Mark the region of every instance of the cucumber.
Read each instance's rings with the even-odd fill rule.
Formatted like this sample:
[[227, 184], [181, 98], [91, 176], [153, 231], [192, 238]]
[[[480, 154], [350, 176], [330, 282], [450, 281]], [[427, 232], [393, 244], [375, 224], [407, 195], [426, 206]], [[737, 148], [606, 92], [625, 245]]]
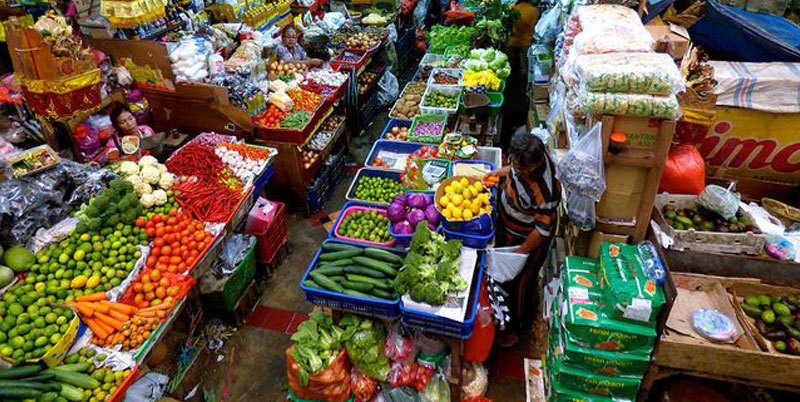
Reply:
[[330, 279], [337, 283], [340, 283], [346, 279], [344, 276], [340, 275], [333, 275], [335, 276], [330, 276], [329, 279]]
[[319, 267], [314, 269], [313, 272], [317, 272], [326, 275], [330, 276], [337, 275], [341, 275], [343, 272], [343, 267], [337, 266], [328, 266], [324, 267]]
[[364, 250], [354, 248], [353, 249], [321, 254], [319, 257], [319, 261], [333, 261], [345, 258], [350, 258], [356, 256], [362, 255]]
[[40, 396], [37, 402], [52, 402], [56, 401], [58, 397], [58, 393], [56, 392], [49, 392]]
[[368, 283], [378, 288], [388, 290], [392, 289], [390, 283], [387, 281], [359, 275], [348, 274], [346, 276], [348, 281], [357, 282]]
[[344, 268], [344, 272], [348, 274], [353, 274], [367, 276], [379, 279], [385, 278], [383, 272], [362, 266], [349, 266]]
[[368, 257], [373, 258], [387, 262], [397, 264], [402, 264], [403, 258], [393, 253], [386, 250], [379, 249], [373, 248], [365, 248], [365, 255]]
[[86, 372], [91, 366], [91, 364], [87, 362], [82, 363], [66, 364], [55, 367], [60, 370], [74, 371], [77, 372]]
[[377, 270], [383, 273], [387, 276], [394, 277], [398, 274], [398, 271], [393, 268], [389, 265], [381, 261], [379, 261], [366, 257], [354, 257], [353, 260], [358, 264], [372, 269]]
[[55, 402], [70, 402], [67, 399], [60, 395], [58, 395]]
[[352, 245], [332, 242], [329, 242], [327, 243], [322, 244], [322, 249], [325, 251], [344, 251], [357, 249], [359, 248]]
[[0, 388], [4, 388], [8, 387], [15, 388], [20, 388], [33, 389], [44, 392], [53, 391], [59, 391], [60, 387], [56, 384], [46, 384], [35, 382], [24, 381], [10, 380], [0, 380]]
[[22, 381], [39, 382], [48, 381], [53, 379], [56, 377], [52, 374], [39, 374], [30, 377], [26, 377], [18, 380]]
[[80, 402], [83, 398], [83, 393], [81, 389], [66, 383], [62, 383], [61, 386], [60, 396], [69, 401], [76, 402]]
[[301, 283], [307, 287], [318, 289], [323, 289], [312, 280], [309, 279]]
[[345, 259], [340, 259], [332, 262], [328, 261], [321, 262], [318, 266], [319, 267], [343, 266], [344, 266], [353, 264], [353, 260], [349, 258], [343, 258]]
[[345, 290], [343, 287], [323, 274], [312, 271], [310, 274], [314, 282], [326, 289], [334, 291], [341, 293]]
[[34, 365], [26, 365], [28, 366], [23, 366], [1, 370], [0, 371], [0, 379], [9, 379], [25, 377], [33, 375], [41, 371], [41, 367]]
[[374, 298], [376, 297], [355, 290], [347, 289], [341, 293], [348, 294], [348, 295], [361, 297], [366, 298]]
[[384, 290], [378, 288], [374, 288], [370, 290], [370, 293], [375, 296], [384, 299], [391, 300], [397, 298], [390, 293]]
[[57, 381], [63, 383], [86, 389], [95, 389], [100, 386], [100, 382], [92, 377], [85, 374], [67, 370], [62, 370], [58, 368], [51, 368], [44, 371], [48, 374], [54, 374]]
[[345, 279], [345, 280], [339, 283], [346, 289], [354, 290], [362, 292], [368, 292], [375, 286], [369, 283], [360, 282], [356, 282], [350, 281]]
[[41, 391], [29, 388], [2, 387], [0, 390], [0, 400], [13, 399], [19, 399], [38, 398], [42, 393]]

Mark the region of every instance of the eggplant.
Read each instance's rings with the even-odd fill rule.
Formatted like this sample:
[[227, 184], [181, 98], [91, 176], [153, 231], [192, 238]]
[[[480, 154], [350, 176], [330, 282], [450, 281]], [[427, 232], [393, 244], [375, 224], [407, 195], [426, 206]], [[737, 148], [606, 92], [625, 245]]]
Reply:
[[779, 331], [773, 331], [765, 333], [764, 336], [766, 338], [773, 341], [781, 340], [785, 340], [787, 339], [787, 335], [785, 331]]

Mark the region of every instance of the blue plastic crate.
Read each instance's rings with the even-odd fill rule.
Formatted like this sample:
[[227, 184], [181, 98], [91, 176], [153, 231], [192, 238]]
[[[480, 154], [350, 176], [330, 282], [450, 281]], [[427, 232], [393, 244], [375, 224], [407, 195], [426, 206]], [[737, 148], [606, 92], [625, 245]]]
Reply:
[[379, 139], [386, 139], [386, 135], [394, 126], [410, 128], [411, 124], [412, 124], [412, 120], [400, 119], [396, 119], [390, 118]]
[[462, 339], [467, 339], [471, 337], [473, 330], [476, 316], [477, 308], [479, 304], [478, 299], [481, 287], [485, 263], [485, 252], [479, 252], [479, 265], [476, 269], [477, 273], [473, 278], [472, 286], [473, 292], [471, 297], [472, 303], [471, 310], [468, 306], [467, 315], [464, 321], [460, 322], [448, 319], [428, 313], [405, 309], [401, 300], [399, 305], [403, 325], [409, 327], [421, 329], [426, 332], [439, 334]]
[[[393, 224], [391, 221], [389, 227], [389, 232], [397, 241], [396, 245], [401, 246], [407, 249], [410, 245], [411, 240], [414, 233], [405, 235], [403, 234], [398, 234], [393, 231]], [[436, 232], [442, 234], [442, 228], [441, 223], [437, 228]]]
[[[382, 177], [389, 178], [401, 183], [401, 171], [381, 169], [377, 168], [365, 167], [359, 170], [353, 179], [346, 195], [346, 199], [349, 201], [354, 201], [377, 205], [386, 206], [390, 203], [384, 203], [359, 199], [355, 194], [359, 180], [363, 177]], [[400, 191], [402, 194], [402, 186]]]
[[274, 173], [274, 168], [271, 163], [265, 170], [257, 179], [254, 184], [253, 191], [252, 195], [257, 195], [266, 185]]
[[496, 232], [496, 227], [492, 228], [491, 232], [485, 235], [477, 235], [464, 233], [456, 231], [451, 231], [443, 226], [442, 228], [444, 235], [447, 240], [452, 239], [456, 239], [461, 241], [463, 245], [471, 248], [482, 249], [486, 248], [494, 237]]
[[389, 241], [381, 242], [374, 242], [372, 241], [335, 235], [341, 222], [344, 218], [344, 214], [352, 207], [362, 207], [378, 211], [386, 212], [387, 208], [384, 206], [363, 202], [353, 201], [347, 201], [339, 212], [330, 232], [328, 234], [328, 238], [334, 238], [352, 243], [369, 246], [386, 247], [390, 248], [394, 246], [396, 242], [391, 236]]
[[[317, 250], [312, 261], [300, 282], [300, 287], [305, 294], [307, 301], [315, 305], [340, 310], [383, 318], [391, 318], [399, 316], [399, 297], [394, 300], [386, 300], [360, 297], [340, 293], [324, 289], [318, 289], [306, 286], [302, 283], [307, 280], [311, 271], [316, 267], [319, 257], [322, 252], [322, 248]], [[345, 244], [362, 248], [366, 246], [359, 244], [336, 239], [325, 239], [322, 244], [333, 243]], [[375, 248], [387, 250], [400, 256], [405, 257], [405, 251], [389, 248], [369, 246]]]
[[374, 160], [380, 151], [390, 151], [405, 154], [410, 154], [415, 152], [424, 146], [424, 144], [401, 141], [385, 140], [377, 140], [374, 144], [369, 154], [364, 163], [364, 166], [371, 167]]

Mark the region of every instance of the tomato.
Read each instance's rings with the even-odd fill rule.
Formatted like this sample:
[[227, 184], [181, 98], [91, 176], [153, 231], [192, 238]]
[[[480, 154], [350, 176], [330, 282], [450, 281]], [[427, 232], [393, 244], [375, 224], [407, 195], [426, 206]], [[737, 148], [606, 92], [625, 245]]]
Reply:
[[155, 231], [155, 235], [156, 237], [160, 237], [164, 236], [165, 232], [163, 227], [161, 228], [156, 228]]
[[174, 238], [173, 234], [169, 233], [167, 234], [165, 234], [163, 238], [165, 243], [171, 244], [174, 240]]
[[171, 255], [172, 251], [171, 247], [169, 246], [164, 246], [160, 248], [161, 254], [168, 256]]
[[175, 217], [171, 216], [166, 220], [166, 224], [169, 226], [173, 226], [176, 225], [177, 222]]
[[157, 262], [157, 257], [150, 255], [146, 260], [145, 266], [149, 268], [152, 268]]
[[191, 256], [189, 250], [187, 249], [181, 251], [181, 258], [185, 260], [186, 259], [187, 259]]
[[140, 217], [135, 220], [135, 226], [140, 228], [145, 226], [147, 222], [144, 217]]
[[153, 218], [152, 216], [151, 221], [157, 224], [158, 223], [162, 221], [162, 215], [161, 215], [155, 214], [157, 215], [153, 215]]
[[169, 257], [169, 264], [178, 264], [180, 261], [181, 263], [181, 257], [177, 256], [173, 256]]
[[160, 254], [160, 249], [154, 247], [151, 251], [151, 255], [155, 257], [158, 257]]
[[199, 255], [199, 251], [197, 249], [193, 249], [191, 250], [190, 251], [190, 256], [193, 257], [197, 257], [195, 256]]
[[194, 235], [194, 239], [199, 242], [205, 239], [205, 232], [196, 232]]
[[157, 261], [160, 263], [168, 263], [169, 261], [170, 256], [165, 254], [163, 254], [159, 256]]
[[167, 271], [167, 272], [172, 273], [178, 273], [178, 266], [176, 265], [172, 265], [172, 264], [168, 266]]
[[153, 241], [153, 246], [156, 247], [162, 247], [164, 244], [164, 239], [160, 237], [156, 237]]
[[191, 250], [197, 249], [198, 245], [196, 241], [192, 239], [188, 244], [188, 248]]
[[160, 271], [166, 271], [168, 267], [168, 264], [159, 262], [160, 263], [156, 264], [156, 267], [154, 268]]
[[172, 208], [169, 213], [169, 215], [174, 216], [176, 216], [178, 213], [178, 209], [176, 208]]

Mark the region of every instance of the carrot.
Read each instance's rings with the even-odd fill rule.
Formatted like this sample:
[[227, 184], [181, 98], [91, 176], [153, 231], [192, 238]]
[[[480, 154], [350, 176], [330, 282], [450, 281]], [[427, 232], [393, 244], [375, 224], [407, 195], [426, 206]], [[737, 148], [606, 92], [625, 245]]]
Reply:
[[92, 317], [94, 313], [94, 309], [89, 306], [85, 305], [81, 303], [66, 303], [76, 309], [81, 316], [82, 317], [86, 318], [88, 317]]
[[91, 302], [96, 301], [107, 300], [107, 297], [105, 292], [103, 291], [99, 291], [101, 292], [97, 292], [89, 294], [78, 296], [74, 299], [77, 301], [80, 302]]
[[122, 322], [125, 322], [129, 320], [130, 316], [129, 316], [118, 311], [111, 309], [108, 314], [109, 316]]
[[170, 308], [171, 308], [171, 304], [167, 303], [161, 303], [161, 304], [141, 309], [137, 310], [140, 312], [144, 312], [162, 310], [166, 310]]
[[104, 326], [100, 325], [100, 323], [94, 319], [89, 318], [85, 318], [84, 321], [89, 327], [96, 336], [101, 339], [105, 339], [110, 333]]
[[91, 303], [90, 305], [98, 312], [105, 314], [106, 314], [110, 311], [110, 307], [106, 305], [104, 305], [100, 303]]
[[101, 301], [100, 304], [105, 305], [109, 307], [114, 310], [118, 311], [124, 314], [129, 315], [133, 314], [137, 310], [134, 306], [121, 303], [105, 301]]
[[134, 313], [134, 316], [139, 317], [156, 317], [156, 311], [141, 311], [141, 310]]
[[123, 329], [123, 322], [120, 321], [98, 311], [95, 315], [98, 320], [112, 327], [117, 330], [122, 331]]

